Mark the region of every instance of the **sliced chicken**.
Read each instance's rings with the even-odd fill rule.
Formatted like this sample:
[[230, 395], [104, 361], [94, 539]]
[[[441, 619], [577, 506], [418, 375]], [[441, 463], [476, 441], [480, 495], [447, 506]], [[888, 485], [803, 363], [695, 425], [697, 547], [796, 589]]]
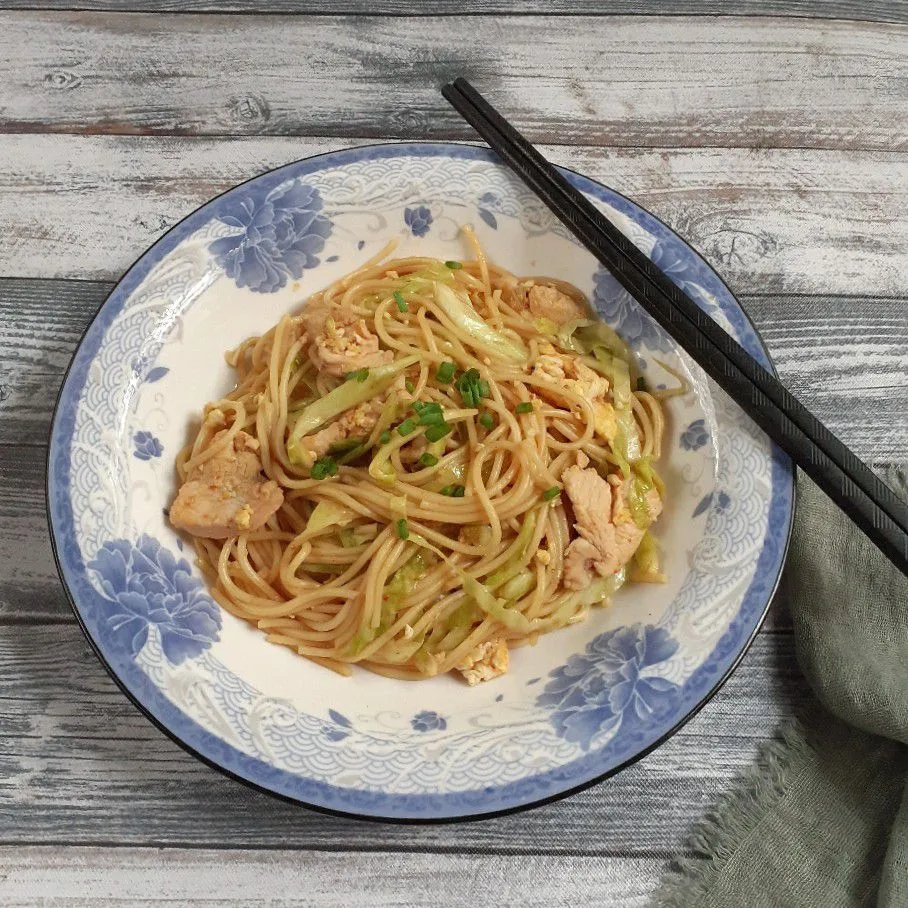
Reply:
[[[564, 585], [567, 589], [578, 590], [586, 588], [595, 576], [608, 576], [617, 572], [629, 561], [638, 547], [645, 531], [635, 520], [628, 501], [630, 479], [615, 486], [605, 480], [592, 468], [572, 466], [562, 474], [562, 481], [573, 508], [576, 520], [574, 526], [580, 537], [571, 542], [565, 553]], [[650, 489], [645, 496], [644, 502], [649, 523], [658, 518], [662, 508], [661, 498], [655, 489]]]
[[456, 666], [456, 670], [460, 672], [471, 687], [483, 681], [487, 681], [507, 673], [509, 666], [509, 655], [507, 645], [504, 640], [492, 640], [484, 643], [473, 650]]
[[[172, 525], [193, 535], [207, 538], [222, 539], [260, 529], [283, 503], [283, 493], [277, 483], [263, 476], [257, 440], [242, 430], [233, 439], [230, 445], [190, 471], [169, 511], [170, 521]], [[226, 429], [213, 436], [212, 445], [225, 435]]]
[[313, 341], [309, 349], [309, 355], [319, 370], [338, 377], [361, 368], [370, 368], [391, 362], [395, 356], [392, 351], [380, 349], [378, 337], [370, 331], [365, 321], [354, 313], [341, 307], [327, 307], [323, 305], [315, 305], [303, 311], [302, 318]]
[[541, 284], [537, 284], [529, 288], [527, 295], [527, 305], [531, 314], [538, 318], [547, 318], [559, 325], [567, 322], [590, 317], [589, 308], [576, 299], [564, 292], [554, 287]]

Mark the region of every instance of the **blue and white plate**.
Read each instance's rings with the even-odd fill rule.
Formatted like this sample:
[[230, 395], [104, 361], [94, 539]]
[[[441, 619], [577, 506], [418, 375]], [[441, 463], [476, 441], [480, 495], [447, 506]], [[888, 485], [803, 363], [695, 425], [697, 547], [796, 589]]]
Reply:
[[[426, 820], [484, 815], [520, 808], [576, 790], [638, 758], [669, 735], [707, 700], [740, 658], [765, 614], [782, 567], [792, 518], [793, 476], [790, 463], [728, 398], [715, 387], [515, 177], [482, 148], [447, 144], [398, 144], [365, 147], [318, 156], [262, 175], [209, 202], [172, 229], [132, 267], [99, 311], [73, 360], [58, 401], [49, 453], [48, 495], [53, 541], [60, 572], [82, 625], [99, 656], [127, 693], [157, 725], [206, 761], [257, 786], [319, 808], [371, 817]], [[471, 689], [450, 675], [412, 684], [360, 672], [346, 680], [264, 640], [264, 635], [226, 614], [212, 601], [190, 551], [163, 516], [175, 490], [174, 457], [187, 440], [188, 425], [204, 403], [230, 390], [232, 378], [222, 353], [250, 335], [263, 332], [312, 292], [348, 272], [396, 236], [400, 252], [450, 259], [467, 255], [457, 230], [472, 224], [491, 259], [517, 273], [561, 276], [588, 292], [603, 316], [632, 344], [652, 385], [675, 383], [662, 364], [686, 375], [691, 392], [668, 402], [668, 438], [661, 470], [668, 486], [667, 505], [657, 528], [670, 580], [665, 586], [631, 585], [586, 621], [513, 652], [509, 675]], [[666, 226], [622, 196], [580, 175], [565, 175], [765, 365], [771, 365], [756, 332], [727, 288], [705, 262]]]

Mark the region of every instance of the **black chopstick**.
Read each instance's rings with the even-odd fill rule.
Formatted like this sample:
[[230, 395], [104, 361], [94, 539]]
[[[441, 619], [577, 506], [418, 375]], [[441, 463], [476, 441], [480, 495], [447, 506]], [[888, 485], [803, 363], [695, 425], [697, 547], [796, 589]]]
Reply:
[[658, 268], [553, 167], [462, 78], [441, 90], [447, 99], [581, 241], [657, 321], [752, 418], [840, 506], [899, 569], [908, 575], [908, 507], [769, 373]]

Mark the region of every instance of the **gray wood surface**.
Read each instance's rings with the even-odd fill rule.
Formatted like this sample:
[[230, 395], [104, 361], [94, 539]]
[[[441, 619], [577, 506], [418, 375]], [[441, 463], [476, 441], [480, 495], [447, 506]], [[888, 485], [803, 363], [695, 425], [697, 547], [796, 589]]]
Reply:
[[908, 4], [903, 0], [418, 0], [257, 0], [37, 0], [0, 0], [0, 10], [99, 10], [104, 11], [189, 13], [193, 12], [288, 13], [315, 15], [355, 14], [366, 16], [408, 15], [431, 16], [552, 14], [729, 16], [772, 16], [852, 19], [857, 20], [900, 22], [908, 20]]
[[473, 139], [473, 132], [437, 93], [441, 82], [465, 74], [516, 119], [534, 142], [637, 147], [788, 147], [908, 150], [905, 121], [908, 26], [856, 21], [721, 17], [438, 17], [234, 16], [228, 29], [216, 15], [21, 12], [3, 16], [0, 32], [0, 131], [108, 134], [270, 135]]
[[[53, 568], [43, 504], [45, 442], [56, 392], [82, 331], [120, 273], [163, 231], [212, 195], [266, 168], [353, 143], [400, 138], [474, 138], [438, 97], [437, 84], [455, 74], [469, 75], [554, 158], [630, 194], [685, 235], [718, 267], [757, 323], [784, 379], [861, 456], [877, 464], [908, 459], [908, 31], [908, 3], [798, 0], [611, 0], [432, 0], [417, 7], [402, 0], [159, 0], [0, 2], [0, 155], [0, 794], [0, 906], [118, 904], [645, 905], [671, 855], [684, 851], [688, 829], [747, 766], [780, 721], [810, 708], [809, 693], [796, 665], [786, 604], [777, 600], [752, 649], [720, 693], [674, 738], [619, 776], [565, 801], [518, 816], [454, 826], [404, 827], [325, 817], [247, 789], [200, 764], [155, 729], [122, 695], [84, 641]], [[685, 13], [684, 17], [614, 16], [626, 12]], [[53, 12], [65, 8], [154, 12]]]

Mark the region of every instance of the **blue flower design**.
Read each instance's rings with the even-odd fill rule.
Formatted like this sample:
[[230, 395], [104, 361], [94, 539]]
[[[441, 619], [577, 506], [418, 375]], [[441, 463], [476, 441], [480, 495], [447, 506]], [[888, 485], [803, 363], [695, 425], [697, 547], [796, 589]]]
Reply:
[[638, 624], [602, 633], [588, 644], [584, 654], [572, 656], [567, 663], [550, 673], [550, 681], [537, 699], [537, 706], [552, 708], [551, 720], [557, 734], [566, 740], [578, 744], [585, 751], [605, 735], [620, 728], [622, 734], [639, 734], [672, 712], [681, 688], [667, 679], [643, 673], [647, 669], [670, 658], [679, 648], [678, 643], [662, 628]]
[[189, 563], [184, 559], [178, 559], [150, 535], [142, 535], [136, 544], [124, 539], [106, 541], [88, 566], [100, 579], [104, 597], [111, 603], [104, 630], [113, 645], [136, 657], [146, 643], [150, 624], [157, 628], [164, 654], [172, 664], [177, 665], [200, 654], [218, 639], [221, 622], [220, 609], [206, 593], [203, 582], [192, 576]]
[[435, 731], [444, 731], [447, 727], [447, 721], [435, 711], [424, 710], [412, 716], [411, 725], [414, 730], [421, 733]]
[[666, 352], [671, 349], [671, 339], [608, 271], [600, 267], [594, 275], [594, 305], [604, 320], [612, 326], [631, 347], [645, 346], [652, 350]]
[[218, 239], [209, 244], [209, 250], [237, 286], [264, 293], [274, 292], [284, 286], [290, 278], [300, 278], [303, 270], [319, 265], [318, 255], [331, 231], [331, 221], [321, 213], [322, 201], [318, 190], [304, 183], [294, 180], [267, 191], [254, 184], [231, 199], [231, 212], [219, 216], [220, 221], [240, 231], [230, 236]]
[[133, 437], [134, 447], [134, 456], [138, 459], [145, 461], [155, 458], [160, 457], [163, 452], [163, 446], [159, 440], [151, 433], [147, 431], [137, 431]]
[[405, 223], [410, 229], [413, 235], [417, 237], [423, 237], [429, 230], [433, 220], [432, 214], [428, 208], [424, 206], [418, 206], [413, 208], [407, 207], [404, 211], [404, 219]]
[[709, 440], [709, 432], [706, 427], [705, 421], [702, 417], [690, 423], [686, 429], [682, 432], [680, 439], [680, 444], [683, 449], [690, 451], [695, 451], [706, 445]]
[[324, 726], [322, 731], [328, 739], [333, 742], [339, 742], [349, 737], [352, 732], [352, 724], [347, 717], [330, 708], [328, 712], [333, 724]]

